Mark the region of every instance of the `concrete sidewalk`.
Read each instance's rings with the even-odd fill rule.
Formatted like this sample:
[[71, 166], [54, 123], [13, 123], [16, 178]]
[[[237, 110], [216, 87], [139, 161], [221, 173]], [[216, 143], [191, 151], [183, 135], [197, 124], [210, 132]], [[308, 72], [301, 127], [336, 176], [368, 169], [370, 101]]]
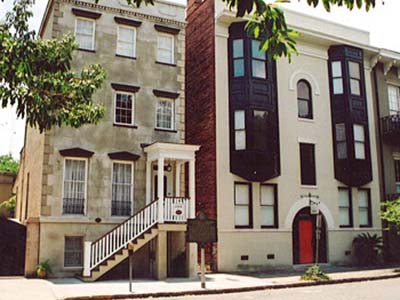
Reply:
[[[133, 293], [129, 292], [128, 281], [124, 280], [89, 283], [84, 283], [77, 279], [59, 279], [47, 280], [16, 278], [8, 278], [0, 279], [0, 300], [20, 300], [31, 299], [50, 300], [67, 299], [71, 300], [102, 299], [120, 299], [150, 297], [156, 297], [209, 294], [236, 292], [258, 290], [296, 287], [320, 284], [300, 280], [300, 276], [303, 272], [294, 271], [282, 273], [264, 273], [247, 275], [229, 274], [206, 274], [207, 289], [200, 289], [200, 281], [186, 278], [168, 279], [164, 281], [146, 280], [133, 280]], [[327, 270], [332, 280], [321, 284], [329, 284], [400, 277], [400, 273], [394, 268], [376, 269], [372, 270], [338, 269], [329, 270], [329, 266]]]

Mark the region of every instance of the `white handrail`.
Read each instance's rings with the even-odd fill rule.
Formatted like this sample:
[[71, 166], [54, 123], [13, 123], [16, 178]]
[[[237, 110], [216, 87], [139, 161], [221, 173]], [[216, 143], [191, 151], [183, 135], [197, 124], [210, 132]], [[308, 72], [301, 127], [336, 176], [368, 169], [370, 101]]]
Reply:
[[[91, 271], [114, 254], [127, 246], [129, 242], [130, 242], [141, 235], [159, 222], [158, 214], [160, 201], [157, 200], [151, 203], [134, 215], [114, 228], [109, 232], [94, 242], [84, 242], [84, 265], [83, 276], [90, 276]], [[190, 215], [190, 198], [177, 198], [169, 197], [161, 201], [163, 207], [162, 211], [165, 222], [184, 223]]]

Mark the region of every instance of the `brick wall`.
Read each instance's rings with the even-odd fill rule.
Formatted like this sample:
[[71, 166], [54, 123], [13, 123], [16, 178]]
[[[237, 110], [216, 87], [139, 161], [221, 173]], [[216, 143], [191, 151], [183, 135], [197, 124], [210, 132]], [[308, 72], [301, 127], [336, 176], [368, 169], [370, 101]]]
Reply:
[[[216, 218], [217, 213], [216, 186], [216, 119], [215, 90], [215, 36], [214, 13], [214, 0], [205, 0], [202, 2], [194, 0], [189, 0], [187, 11], [186, 44], [186, 143], [201, 145], [200, 151], [197, 153], [196, 168], [196, 207], [197, 211], [201, 210], [207, 213], [208, 217], [212, 218]], [[206, 249], [206, 262], [212, 266], [216, 266], [216, 254], [212, 255], [212, 249], [210, 247]]]

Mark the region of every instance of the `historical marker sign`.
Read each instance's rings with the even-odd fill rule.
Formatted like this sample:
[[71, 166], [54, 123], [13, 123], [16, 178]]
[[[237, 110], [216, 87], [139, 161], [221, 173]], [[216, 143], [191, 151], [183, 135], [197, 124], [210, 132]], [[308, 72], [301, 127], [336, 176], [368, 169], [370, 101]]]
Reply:
[[217, 225], [216, 220], [211, 220], [207, 218], [204, 214], [200, 213], [197, 218], [193, 219], [187, 219], [187, 231], [186, 238], [187, 242], [193, 242], [202, 244], [207, 243], [217, 242]]

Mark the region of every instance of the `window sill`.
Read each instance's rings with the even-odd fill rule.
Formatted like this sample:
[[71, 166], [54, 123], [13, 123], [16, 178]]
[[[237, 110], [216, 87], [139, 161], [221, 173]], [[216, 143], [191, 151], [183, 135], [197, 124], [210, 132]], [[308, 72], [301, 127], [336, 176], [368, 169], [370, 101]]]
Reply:
[[176, 133], [179, 131], [171, 129], [156, 128], [153, 130], [158, 131], [165, 132]]
[[83, 270], [83, 266], [64, 266], [63, 269], [66, 270], [70, 271], [75, 270]]
[[122, 124], [119, 124], [113, 123], [113, 126], [118, 127], [122, 127], [136, 129], [139, 127], [135, 125]]
[[251, 226], [235, 226], [235, 229], [240, 229], [238, 230], [243, 229], [253, 229], [253, 227]]
[[156, 60], [156, 64], [159, 64], [169, 66], [175, 67], [178, 66], [174, 63], [169, 63], [157, 61]]
[[273, 226], [269, 226], [261, 225], [261, 229], [278, 229], [278, 226], [274, 225]]
[[90, 49], [78, 48], [77, 50], [79, 51], [92, 53], [96, 53], [96, 50], [92, 49]]
[[315, 123], [315, 120], [314, 119], [304, 118], [298, 117], [298, 121], [300, 122], [311, 123]]
[[119, 54], [114, 55], [117, 57], [129, 59], [134, 60], [136, 60], [136, 57], [123, 55]]
[[316, 185], [300, 185], [300, 188], [307, 189], [318, 189], [318, 186]]

